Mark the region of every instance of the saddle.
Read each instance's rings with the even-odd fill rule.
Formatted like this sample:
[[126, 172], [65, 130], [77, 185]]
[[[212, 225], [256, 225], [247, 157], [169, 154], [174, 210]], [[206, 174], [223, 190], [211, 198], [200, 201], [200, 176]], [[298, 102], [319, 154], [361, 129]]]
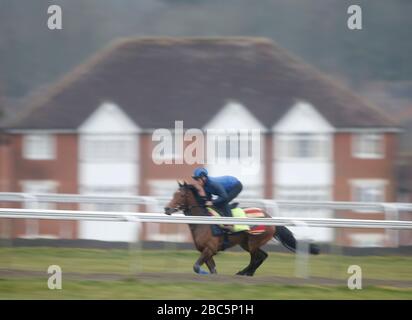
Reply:
[[[225, 234], [232, 234], [242, 232], [247, 232], [248, 234], [255, 235], [263, 233], [265, 230], [265, 226], [234, 225], [230, 225], [226, 226], [222, 225], [212, 225], [212, 231], [213, 235], [218, 236]], [[238, 218], [244, 218], [251, 217], [255, 218], [259, 217], [262, 218], [265, 216], [263, 210], [259, 208], [252, 207], [248, 208], [242, 208], [238, 207], [239, 203], [230, 203], [229, 206], [231, 210], [233, 217]], [[218, 208], [212, 207], [213, 208], [208, 207], [209, 215], [214, 216], [223, 216]]]

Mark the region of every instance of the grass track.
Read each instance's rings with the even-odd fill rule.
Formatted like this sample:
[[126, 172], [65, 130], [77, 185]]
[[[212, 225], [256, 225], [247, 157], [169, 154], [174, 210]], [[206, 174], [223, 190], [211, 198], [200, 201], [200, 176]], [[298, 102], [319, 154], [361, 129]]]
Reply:
[[[237, 279], [235, 283], [176, 282], [172, 279], [166, 282], [133, 280], [99, 281], [64, 279], [64, 272], [83, 273], [115, 273], [127, 276], [131, 274], [131, 266], [135, 269], [137, 263], [138, 270], [142, 272], [171, 272], [192, 274], [191, 266], [199, 254], [193, 251], [160, 251], [156, 250], [131, 253], [127, 250], [73, 249], [64, 248], [0, 248], [0, 268], [17, 270], [40, 271], [45, 273], [45, 278], [0, 278], [0, 299], [7, 299], [76, 299], [90, 298], [95, 299], [253, 299], [259, 298], [264, 299], [412, 299], [412, 288], [377, 287], [372, 286], [352, 291], [343, 286], [317, 286], [313, 285], [295, 286], [271, 283], [265, 284], [246, 284]], [[389, 256], [383, 257], [346, 257], [325, 255], [310, 258], [311, 276], [346, 280], [349, 275], [346, 272], [349, 265], [356, 264], [362, 267], [362, 271], [364, 279], [399, 280], [412, 281], [412, 257]], [[294, 277], [295, 256], [291, 254], [270, 253], [269, 257], [257, 273], [256, 277], [271, 276]], [[235, 252], [225, 252], [216, 257], [219, 274], [232, 275], [248, 263], [248, 254]], [[47, 267], [52, 264], [60, 265], [63, 271], [63, 290], [48, 290], [47, 285]]]

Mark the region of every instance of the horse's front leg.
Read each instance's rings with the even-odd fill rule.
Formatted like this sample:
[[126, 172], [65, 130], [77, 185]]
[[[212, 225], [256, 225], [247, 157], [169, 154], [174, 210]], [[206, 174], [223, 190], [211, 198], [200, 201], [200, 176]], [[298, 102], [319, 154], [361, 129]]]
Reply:
[[205, 263], [205, 262], [210, 260], [210, 259], [213, 255], [212, 251], [208, 248], [205, 248], [202, 252], [200, 256], [193, 266], [193, 269], [196, 273], [201, 274], [210, 274], [205, 270], [200, 267]]
[[217, 274], [216, 265], [214, 260], [212, 256], [210, 259], [206, 261], [206, 264], [211, 274]]

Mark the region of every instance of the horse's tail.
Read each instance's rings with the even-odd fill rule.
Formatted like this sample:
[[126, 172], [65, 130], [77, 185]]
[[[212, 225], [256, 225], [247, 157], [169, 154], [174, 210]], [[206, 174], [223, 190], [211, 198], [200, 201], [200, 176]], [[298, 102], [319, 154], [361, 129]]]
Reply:
[[[283, 247], [284, 246], [288, 249], [293, 252], [296, 252], [297, 247], [297, 243], [296, 239], [293, 234], [289, 229], [284, 226], [277, 226], [276, 225], [275, 230], [274, 238], [282, 243]], [[319, 254], [320, 250], [318, 245], [313, 243], [309, 244], [309, 252], [314, 255]]]

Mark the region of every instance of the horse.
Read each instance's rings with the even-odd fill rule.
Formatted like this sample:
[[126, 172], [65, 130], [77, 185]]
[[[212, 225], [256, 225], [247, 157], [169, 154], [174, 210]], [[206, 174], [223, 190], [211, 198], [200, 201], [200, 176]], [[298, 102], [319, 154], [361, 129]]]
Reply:
[[[257, 270], [269, 255], [261, 248], [270, 240], [274, 238], [292, 252], [296, 252], [296, 239], [290, 230], [284, 226], [266, 226], [263, 232], [259, 234], [250, 234], [246, 232], [241, 232], [229, 234], [224, 235], [216, 236], [212, 233], [211, 225], [199, 224], [190, 224], [189, 226], [194, 243], [196, 248], [201, 254], [193, 266], [194, 273], [203, 274], [209, 274], [201, 266], [205, 263], [211, 274], [217, 274], [216, 264], [213, 258], [217, 253], [235, 245], [239, 245], [250, 254], [250, 263], [243, 269], [236, 273], [237, 275], [246, 276], [253, 276]], [[206, 201], [203, 189], [198, 186], [193, 185], [186, 182], [182, 183], [178, 182], [179, 186], [178, 190], [174, 193], [173, 197], [164, 209], [164, 213], [169, 215], [182, 210], [185, 215], [192, 216], [208, 216], [209, 214], [205, 205]], [[319, 247], [312, 242], [309, 246], [309, 252], [312, 254], [319, 254]], [[270, 215], [264, 212], [264, 218], [270, 218]]]

